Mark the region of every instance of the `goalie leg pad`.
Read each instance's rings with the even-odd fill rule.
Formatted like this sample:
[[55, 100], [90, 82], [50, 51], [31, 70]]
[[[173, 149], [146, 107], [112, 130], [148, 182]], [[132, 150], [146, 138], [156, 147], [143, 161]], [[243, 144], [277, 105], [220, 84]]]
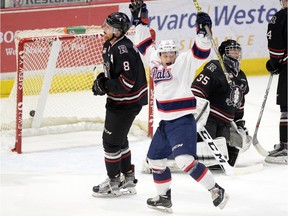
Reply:
[[[206, 167], [208, 167], [213, 166], [218, 164], [218, 162], [212, 154], [210, 149], [205, 142], [198, 142], [197, 145], [197, 154], [199, 162], [203, 163]], [[215, 139], [214, 140], [215, 144], [216, 144], [221, 152], [225, 157], [227, 160], [229, 159], [227, 146], [226, 143], [226, 139], [223, 137], [219, 137]]]
[[197, 112], [197, 114], [195, 116], [197, 127], [197, 131], [198, 131], [203, 128], [206, 124], [210, 111], [210, 102], [204, 98], [196, 97], [197, 103], [197, 108], [196, 106]]

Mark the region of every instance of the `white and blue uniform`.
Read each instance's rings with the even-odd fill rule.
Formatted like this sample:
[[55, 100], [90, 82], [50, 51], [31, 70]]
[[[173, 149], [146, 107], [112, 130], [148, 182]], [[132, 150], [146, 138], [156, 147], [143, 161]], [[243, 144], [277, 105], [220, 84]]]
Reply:
[[148, 158], [153, 159], [157, 159], [166, 158], [173, 151], [173, 155], [176, 156], [180, 154], [189, 154], [196, 157], [196, 149], [197, 137], [195, 120], [193, 114], [196, 114], [196, 100], [191, 90], [191, 85], [195, 77], [196, 69], [200, 67], [210, 54], [211, 44], [208, 38], [203, 36], [202, 34], [196, 35], [192, 48], [185, 52], [180, 53], [174, 64], [166, 67], [162, 65], [156, 49], [152, 41], [149, 29], [147, 26], [139, 25], [136, 28], [136, 33], [134, 39], [134, 43], [149, 63], [151, 77], [154, 82], [154, 94], [159, 115], [161, 120], [156, 132], [153, 137], [148, 153]]
[[210, 54], [211, 44], [207, 37], [203, 37], [203, 35], [196, 35], [196, 38], [192, 48], [185, 52], [179, 54], [179, 55], [176, 59], [175, 63], [167, 67], [163, 67], [160, 61], [160, 58], [154, 45], [153, 45], [149, 29], [147, 26], [139, 25], [136, 28], [136, 33], [134, 41], [141, 53], [142, 53], [149, 63], [151, 77], [154, 82], [154, 95], [156, 99], [157, 107], [161, 120], [173, 120], [188, 114], [194, 114], [196, 111], [196, 100], [191, 90], [191, 85], [195, 76], [196, 69], [200, 67]]

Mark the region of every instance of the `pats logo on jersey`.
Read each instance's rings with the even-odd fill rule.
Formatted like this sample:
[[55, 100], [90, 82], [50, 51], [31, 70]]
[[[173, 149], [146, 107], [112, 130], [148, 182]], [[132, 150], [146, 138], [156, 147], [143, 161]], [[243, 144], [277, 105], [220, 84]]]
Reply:
[[172, 79], [171, 68], [161, 68], [159, 71], [157, 67], [153, 67], [155, 68], [152, 68], [151, 73], [152, 78], [155, 84], [157, 84], [162, 81], [168, 81]]

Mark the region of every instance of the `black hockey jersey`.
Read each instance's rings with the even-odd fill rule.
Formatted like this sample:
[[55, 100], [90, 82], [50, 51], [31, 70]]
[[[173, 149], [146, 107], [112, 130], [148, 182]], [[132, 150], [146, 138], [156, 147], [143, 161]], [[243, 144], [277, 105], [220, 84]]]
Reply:
[[201, 97], [206, 99], [210, 101], [210, 113], [209, 115], [214, 117], [214, 118], [224, 122], [229, 123], [234, 120], [242, 119], [244, 112], [245, 96], [249, 91], [248, 81], [244, 72], [240, 70], [238, 73], [233, 73], [231, 69], [227, 66], [226, 67], [228, 73], [231, 80], [231, 82], [229, 85], [219, 63], [220, 62], [216, 60], [212, 60], [206, 64], [203, 70], [195, 79], [192, 84], [192, 90], [195, 96]]
[[287, 68], [287, 13], [288, 9], [287, 8], [283, 8], [274, 15], [271, 19], [268, 25], [267, 35], [268, 43], [268, 47], [270, 55], [270, 56], [271, 63], [274, 69], [278, 68], [278, 69], [282, 66], [286, 65]]
[[274, 15], [271, 19], [268, 25], [267, 36], [269, 53], [270, 55], [270, 61], [271, 65], [274, 69], [278, 69], [280, 74], [279, 75], [277, 90], [277, 104], [280, 105], [287, 106], [287, 14], [288, 8], [283, 8]]
[[102, 56], [104, 61], [104, 70], [105, 76], [110, 79], [106, 82], [106, 86], [108, 90], [107, 97], [107, 106], [113, 108], [128, 109], [134, 107], [137, 105], [147, 105], [147, 83], [145, 69], [140, 56], [137, 49], [133, 45], [132, 41], [125, 36], [118, 39], [112, 46], [108, 40], [104, 43]]

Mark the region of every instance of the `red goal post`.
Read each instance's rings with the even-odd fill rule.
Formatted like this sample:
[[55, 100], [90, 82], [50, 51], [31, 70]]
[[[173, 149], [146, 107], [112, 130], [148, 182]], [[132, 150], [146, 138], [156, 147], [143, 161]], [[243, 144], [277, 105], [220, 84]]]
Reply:
[[[16, 146], [12, 149], [18, 153], [22, 153], [22, 146], [23, 134], [27, 136], [43, 134], [60, 133], [70, 132], [80, 130], [102, 130], [105, 113], [105, 108], [106, 96], [93, 96], [91, 89], [94, 80], [98, 73], [103, 71], [102, 60], [102, 48], [104, 41], [101, 35], [101, 28], [97, 26], [85, 26], [85, 33], [79, 34], [68, 34], [64, 32], [65, 28], [42, 29], [36, 30], [28, 30], [20, 32], [16, 35], [15, 41], [16, 45], [17, 74], [13, 88], [8, 98], [3, 103], [1, 114], [1, 136], [9, 137], [14, 137]], [[134, 126], [143, 130], [151, 137], [153, 129], [153, 89], [150, 89], [151, 95], [149, 105], [145, 106], [134, 122]], [[133, 38], [134, 31], [130, 30], [127, 35]], [[149, 78], [148, 71], [147, 72], [147, 78]]]

